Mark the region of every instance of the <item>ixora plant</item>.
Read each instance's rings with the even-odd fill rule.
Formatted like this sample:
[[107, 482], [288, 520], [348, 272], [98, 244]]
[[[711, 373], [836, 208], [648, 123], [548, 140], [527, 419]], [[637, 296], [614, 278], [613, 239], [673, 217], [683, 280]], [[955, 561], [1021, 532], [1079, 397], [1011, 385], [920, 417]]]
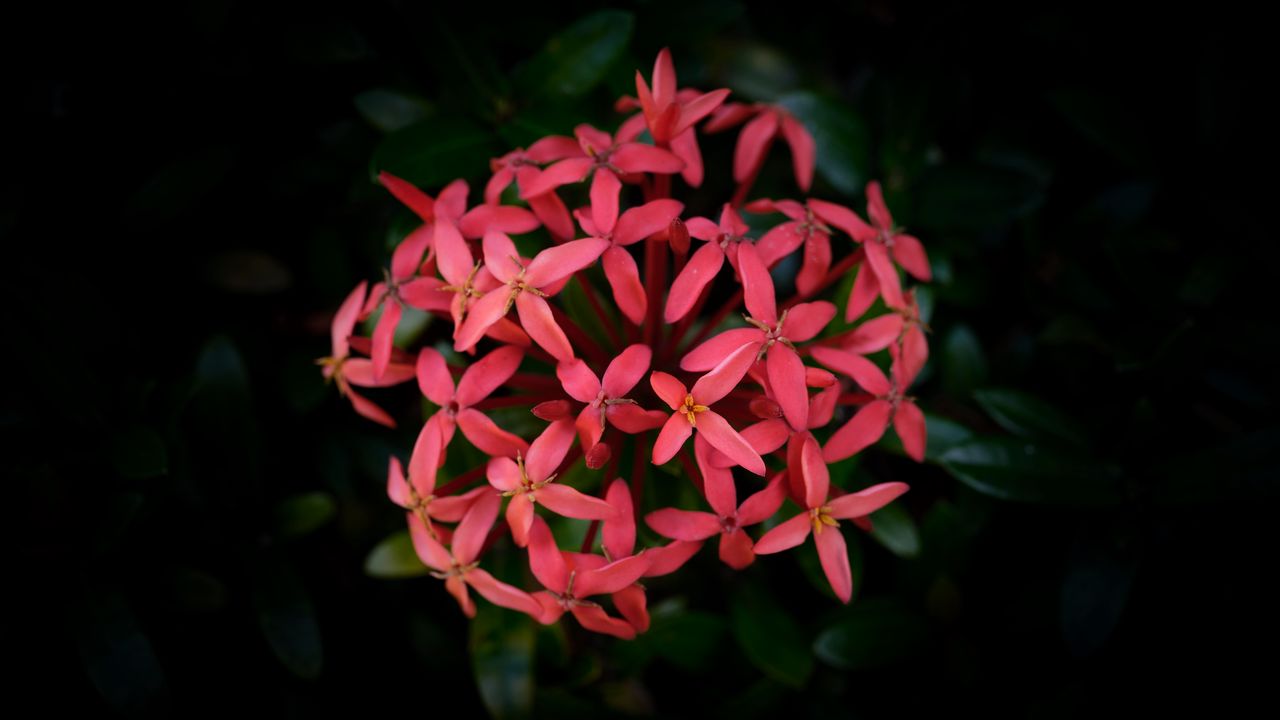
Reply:
[[[847, 494], [830, 483], [828, 466], [872, 446], [892, 425], [910, 458], [924, 458], [925, 418], [907, 392], [928, 357], [925, 335], [913, 291], [903, 289], [898, 267], [919, 281], [930, 280], [930, 266], [919, 240], [896, 229], [877, 183], [867, 186], [869, 224], [851, 209], [821, 199], [745, 201], [777, 135], [789, 145], [797, 184], [808, 191], [818, 149], [806, 128], [780, 107], [726, 103], [728, 89], [704, 93], [678, 86], [671, 55], [663, 50], [648, 81], [637, 72], [636, 97], [619, 100], [619, 111], [639, 110], [613, 134], [579, 124], [573, 138], [552, 136], [494, 160], [483, 204], [467, 209], [467, 184], [457, 180], [432, 197], [405, 181], [382, 172], [381, 183], [423, 220], [395, 249], [384, 282], [356, 287], [333, 318], [332, 356], [321, 361], [324, 373], [362, 416], [391, 427], [394, 419], [354, 389], [416, 382], [432, 407], [406, 465], [390, 459], [387, 495], [406, 511], [414, 550], [470, 617], [477, 612], [471, 593], [549, 624], [568, 612], [589, 630], [629, 639], [649, 626], [644, 578], [674, 573], [713, 536], [723, 562], [736, 569], [813, 539], [830, 586], [844, 603], [852, 596], [852, 573], [840, 520], [869, 529], [868, 516], [908, 489], [892, 481]], [[707, 133], [743, 124], [734, 159], [735, 192], [713, 218], [692, 216], [672, 192], [674, 175], [693, 188], [703, 181], [697, 124]], [[452, 352], [425, 346], [413, 357], [393, 344], [406, 304], [452, 323]], [[649, 463], [676, 467], [673, 482], [690, 482], [706, 508], [646, 507], [643, 483]], [[522, 588], [500, 581], [485, 569], [486, 554], [507, 533], [526, 561], [540, 588]], [[488, 460], [442, 483], [446, 453], [458, 446], [457, 431]], [[886, 312], [834, 333], [837, 304], [818, 298], [852, 274], [844, 322], [858, 321], [881, 299]], [[542, 428], [533, 438], [506, 431], [486, 411], [526, 407]], [[580, 548], [564, 549], [543, 516], [547, 514], [589, 521]], [[801, 259], [793, 297], [779, 299], [771, 270], [797, 252]], [[570, 211], [564, 200], [579, 183], [589, 183], [589, 205]], [[754, 539], [748, 529], [784, 515], [788, 501], [800, 510]], [[639, 522], [670, 542], [637, 549]], [[730, 296], [713, 312], [703, 313], [720, 277]], [[743, 212], [778, 224], [752, 238]], [[380, 310], [371, 338], [352, 337], [358, 322]], [[576, 283], [584, 308], [559, 305], [569, 282]], [[572, 318], [584, 312], [600, 316], [595, 336]], [[526, 206], [500, 204], [513, 182]], [[885, 350], [891, 360], [887, 373], [865, 356]]]

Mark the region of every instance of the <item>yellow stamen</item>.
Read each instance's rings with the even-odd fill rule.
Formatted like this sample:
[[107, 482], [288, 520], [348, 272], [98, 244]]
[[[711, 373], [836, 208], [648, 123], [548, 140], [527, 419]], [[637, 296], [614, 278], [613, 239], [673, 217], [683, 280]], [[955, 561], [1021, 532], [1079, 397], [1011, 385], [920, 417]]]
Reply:
[[708, 406], [696, 404], [692, 394], [687, 394], [683, 406], [678, 410], [684, 414], [692, 426], [696, 427], [696, 414], [708, 411]]

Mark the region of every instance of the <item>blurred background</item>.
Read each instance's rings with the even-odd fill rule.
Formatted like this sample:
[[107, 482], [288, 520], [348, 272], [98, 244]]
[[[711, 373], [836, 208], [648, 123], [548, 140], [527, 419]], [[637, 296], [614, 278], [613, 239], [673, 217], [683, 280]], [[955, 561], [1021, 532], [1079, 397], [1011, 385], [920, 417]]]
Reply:
[[[511, 717], [900, 715], [972, 709], [995, 715], [1072, 716], [1095, 711], [1227, 710], [1263, 695], [1276, 642], [1272, 505], [1277, 498], [1276, 323], [1270, 311], [1272, 184], [1248, 179], [1271, 164], [1275, 128], [1263, 126], [1252, 99], [1270, 88], [1261, 25], [1223, 10], [1117, 14], [1114, 8], [1040, 2], [1014, 11], [869, 2], [836, 7], [703, 1], [456, 7], [381, 1], [334, 9], [273, 8], [212, 0], [159, 11], [51, 8], [0, 29], [7, 92], [0, 236], [4, 237], [7, 396], [1, 416], [10, 572], [0, 600], [0, 640], [14, 664], [3, 676], [8, 702], [127, 715], [454, 713]], [[434, 579], [377, 577], [409, 574], [400, 545], [380, 545], [404, 520], [383, 494], [387, 455], [410, 449], [418, 402], [411, 391], [376, 394], [405, 424], [393, 433], [358, 418], [319, 377], [331, 312], [359, 279], [376, 279], [390, 248], [415, 222], [372, 178], [386, 168], [431, 190], [464, 176], [478, 199], [491, 156], [584, 121], [614, 128], [612, 103], [665, 45], [672, 48], [682, 85], [733, 88], [736, 99], [783, 103], [811, 129], [820, 147], [815, 195], [864, 209], [864, 183], [881, 178], [896, 219], [925, 241], [937, 278], [925, 293], [932, 357], [916, 393], [929, 416], [928, 462], [909, 462], [891, 440], [836, 470], [836, 483], [906, 480], [914, 489], [866, 534], [849, 531], [857, 595], [847, 608], [830, 597], [811, 546], [733, 574], [707, 549], [682, 573], [650, 584], [653, 630], [630, 643], [532, 623], [486, 606], [470, 625]], [[703, 214], [728, 195], [734, 131], [703, 141], [708, 181], [689, 204]], [[793, 193], [786, 150], [773, 152], [756, 195]]]

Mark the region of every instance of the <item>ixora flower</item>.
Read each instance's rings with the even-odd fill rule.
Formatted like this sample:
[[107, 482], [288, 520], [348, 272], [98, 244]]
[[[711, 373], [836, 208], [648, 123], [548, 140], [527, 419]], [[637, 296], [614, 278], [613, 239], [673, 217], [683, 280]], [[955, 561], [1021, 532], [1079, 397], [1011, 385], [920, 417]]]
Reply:
[[[729, 91], [678, 88], [672, 55], [663, 49], [648, 80], [637, 71], [636, 97], [619, 99], [616, 109], [635, 113], [613, 133], [580, 124], [572, 136], [549, 136], [493, 160], [482, 203], [468, 209], [468, 185], [459, 179], [434, 196], [386, 172], [379, 181], [423, 222], [395, 247], [382, 283], [356, 286], [333, 317], [330, 355], [319, 364], [359, 414], [387, 426], [409, 418], [408, 404], [426, 407], [408, 463], [388, 458], [387, 497], [404, 511], [416, 554], [470, 617], [478, 611], [471, 594], [549, 624], [569, 615], [588, 631], [629, 639], [649, 627], [647, 578], [681, 573], [709, 539], [716, 538], [720, 560], [737, 570], [814, 538], [827, 579], [842, 602], [852, 598], [852, 572], [840, 524], [844, 519], [866, 528], [869, 515], [904, 493], [906, 484], [886, 481], [853, 493], [831, 484], [827, 464], [867, 450], [892, 426], [912, 459], [925, 457], [926, 419], [907, 392], [928, 359], [927, 334], [910, 282], [931, 279], [923, 244], [895, 226], [877, 183], [867, 186], [869, 222], [845, 205], [818, 198], [747, 200], [777, 136], [789, 143], [797, 191], [809, 193], [817, 147], [798, 119], [777, 106], [725, 102]], [[744, 123], [733, 165], [704, 176], [698, 135]], [[393, 342], [402, 304], [433, 315], [420, 348], [397, 348]], [[352, 388], [400, 385], [416, 378], [420, 395], [386, 413]], [[680, 497], [679, 492], [645, 492], [645, 483], [690, 483], [681, 507], [654, 506], [652, 497]], [[735, 188], [731, 198], [680, 192], [705, 180]], [[795, 295], [777, 294], [791, 283], [777, 275], [799, 253]], [[354, 336], [358, 320], [382, 308], [371, 338]], [[744, 223], [742, 212], [781, 218], [769, 228]], [[849, 328], [832, 332], [838, 302], [843, 303]], [[640, 522], [666, 541], [637, 543]], [[495, 578], [481, 566], [529, 571]], [[886, 312], [863, 318], [879, 296]], [[845, 278], [848, 297], [830, 296]], [[524, 562], [487, 562], [514, 554]], [[721, 306], [704, 313], [711, 297]]]

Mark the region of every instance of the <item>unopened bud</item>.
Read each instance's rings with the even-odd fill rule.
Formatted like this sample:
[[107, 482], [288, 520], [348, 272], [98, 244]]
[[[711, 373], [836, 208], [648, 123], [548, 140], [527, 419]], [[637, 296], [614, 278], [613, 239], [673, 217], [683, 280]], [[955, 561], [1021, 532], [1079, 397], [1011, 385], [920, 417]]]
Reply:
[[542, 402], [536, 405], [532, 409], [532, 413], [537, 417], [545, 421], [552, 422], [569, 417], [571, 410], [571, 404], [566, 400], [561, 399]]

